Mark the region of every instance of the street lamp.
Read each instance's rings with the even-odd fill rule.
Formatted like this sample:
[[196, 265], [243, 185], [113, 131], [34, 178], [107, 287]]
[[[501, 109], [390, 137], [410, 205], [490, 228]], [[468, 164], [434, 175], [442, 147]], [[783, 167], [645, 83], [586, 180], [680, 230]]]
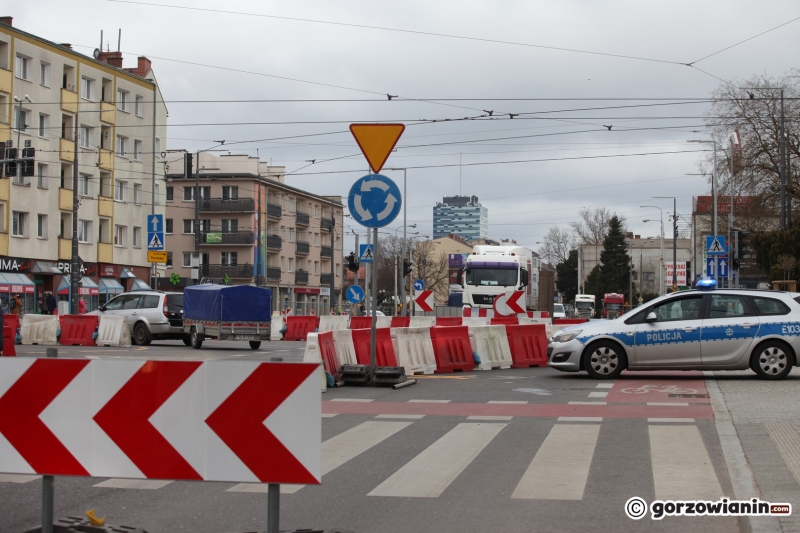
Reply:
[[717, 222], [718, 207], [717, 200], [717, 169], [716, 164], [717, 144], [715, 140], [689, 140], [686, 142], [695, 143], [700, 143], [713, 144], [713, 164], [714, 162], [712, 177], [712, 196], [713, 204], [712, 217], [713, 235], [716, 236], [718, 227]]
[[[401, 261], [405, 261], [406, 257], [406, 242], [407, 236], [406, 232], [407, 222], [407, 198], [406, 194], [407, 176], [407, 168], [388, 168], [384, 170], [397, 171], [402, 170], [404, 175], [403, 182], [403, 193], [402, 197], [403, 215], [403, 225], [404, 233], [401, 248]], [[406, 286], [404, 281], [402, 288], [401, 296], [403, 300], [404, 307], [403, 308], [405, 314], [408, 315], [406, 311]], [[415, 223], [412, 227], [416, 227]]]
[[665, 199], [673, 199], [673, 292], [677, 292], [677, 238], [678, 234], [677, 215], [677, 202], [676, 197], [660, 196], [652, 198]]
[[[661, 235], [661, 267], [660, 280], [659, 295], [663, 295], [662, 294], [664, 283], [663, 275], [664, 273], [664, 232], [663, 217], [663, 213], [662, 209], [658, 206], [642, 205], [641, 208], [654, 208], [658, 209], [660, 213]], [[644, 220], [645, 223], [651, 220]]]

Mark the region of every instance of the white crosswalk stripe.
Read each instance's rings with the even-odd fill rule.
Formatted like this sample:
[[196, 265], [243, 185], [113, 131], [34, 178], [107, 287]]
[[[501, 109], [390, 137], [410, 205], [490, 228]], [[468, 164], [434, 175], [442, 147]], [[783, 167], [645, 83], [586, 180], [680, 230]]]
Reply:
[[651, 456], [656, 499], [664, 500], [673, 499], [692, 500], [696, 499], [709, 500], [716, 500], [722, 497], [722, 490], [704, 443], [697, 427], [688, 425], [684, 426], [668, 425], [670, 426], [650, 425], [649, 429]]

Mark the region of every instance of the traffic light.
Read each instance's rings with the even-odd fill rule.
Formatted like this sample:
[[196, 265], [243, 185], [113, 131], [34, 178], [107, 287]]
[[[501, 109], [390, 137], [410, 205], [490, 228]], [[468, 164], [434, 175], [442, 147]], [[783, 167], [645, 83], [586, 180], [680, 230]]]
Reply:
[[412, 272], [413, 263], [409, 260], [405, 259], [403, 261], [403, 277], [405, 277], [411, 274]]
[[347, 259], [348, 263], [347, 267], [349, 271], [358, 272], [359, 268], [359, 264], [360, 263], [356, 262], [355, 253], [351, 252]]
[[35, 165], [35, 148], [31, 147], [27, 147], [22, 150], [22, 157], [25, 159], [20, 163], [22, 167], [22, 177], [31, 177], [35, 175], [34, 169]]

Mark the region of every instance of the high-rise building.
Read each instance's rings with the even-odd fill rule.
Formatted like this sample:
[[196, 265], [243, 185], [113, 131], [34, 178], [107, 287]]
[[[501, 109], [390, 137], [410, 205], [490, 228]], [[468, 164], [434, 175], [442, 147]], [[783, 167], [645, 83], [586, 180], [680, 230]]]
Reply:
[[442, 202], [436, 204], [433, 210], [433, 238], [439, 238], [446, 237], [451, 234], [470, 240], [486, 239], [488, 235], [488, 209], [480, 204], [477, 196], [454, 196], [452, 197], [444, 197]]

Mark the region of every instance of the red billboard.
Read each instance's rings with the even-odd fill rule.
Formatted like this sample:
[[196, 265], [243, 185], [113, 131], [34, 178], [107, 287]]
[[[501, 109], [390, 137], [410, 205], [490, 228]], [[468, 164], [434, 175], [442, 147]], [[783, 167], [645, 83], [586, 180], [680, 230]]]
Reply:
[[[734, 214], [744, 214], [756, 201], [756, 197], [746, 196], [734, 196]], [[713, 210], [713, 196], [697, 196], [696, 211], [697, 214], [711, 214]], [[726, 213], [730, 212], [731, 199], [730, 196], [717, 196], [717, 213]]]

